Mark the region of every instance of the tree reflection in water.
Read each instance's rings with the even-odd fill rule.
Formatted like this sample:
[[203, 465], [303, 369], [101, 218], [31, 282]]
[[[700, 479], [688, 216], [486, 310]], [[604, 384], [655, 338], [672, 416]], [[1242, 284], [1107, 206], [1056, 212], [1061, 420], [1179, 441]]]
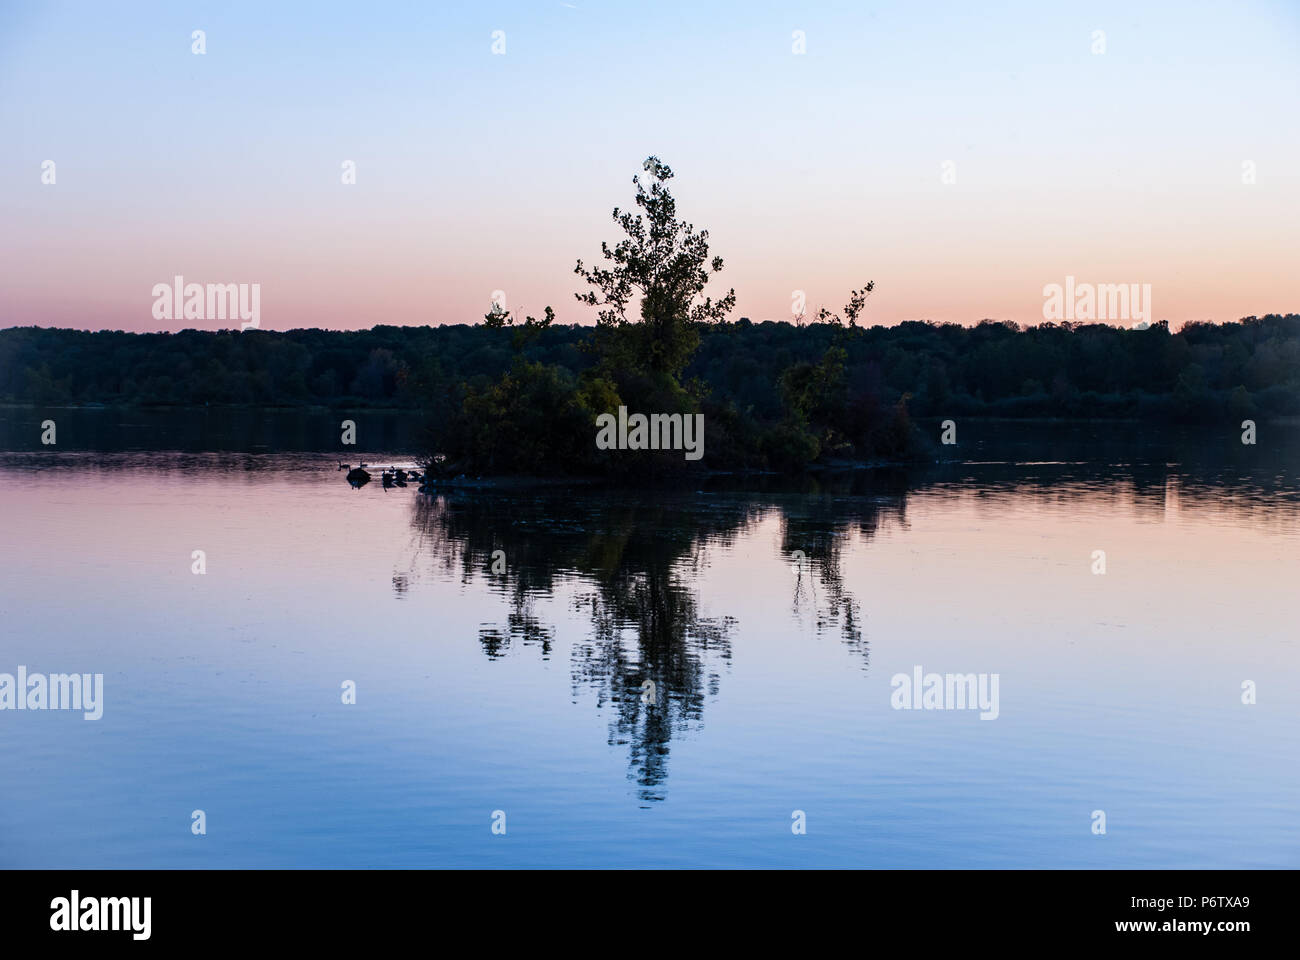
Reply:
[[711, 552], [723, 550], [771, 515], [780, 518], [782, 552], [788, 561], [797, 549], [806, 559], [796, 567], [791, 609], [799, 620], [810, 614], [818, 634], [835, 630], [866, 669], [868, 651], [858, 601], [845, 586], [840, 568], [845, 542], [856, 532], [869, 539], [887, 514], [902, 518], [906, 484], [882, 491], [876, 478], [873, 493], [812, 483], [796, 493], [636, 491], [457, 492], [446, 496], [417, 498], [413, 523], [441, 570], [466, 582], [481, 579], [502, 595], [508, 608], [502, 621], [480, 626], [480, 642], [488, 658], [505, 657], [518, 648], [536, 648], [544, 659], [551, 655], [556, 629], [538, 618], [535, 603], [554, 597], [562, 583], [576, 592], [575, 607], [591, 622], [590, 634], [573, 644], [571, 666], [572, 693], [593, 692], [599, 710], [610, 710], [609, 743], [628, 747], [630, 774], [643, 801], [662, 800], [672, 737], [703, 723], [705, 700], [715, 695], [730, 659], [736, 618], [728, 615], [706, 616], [701, 612], [697, 584]]

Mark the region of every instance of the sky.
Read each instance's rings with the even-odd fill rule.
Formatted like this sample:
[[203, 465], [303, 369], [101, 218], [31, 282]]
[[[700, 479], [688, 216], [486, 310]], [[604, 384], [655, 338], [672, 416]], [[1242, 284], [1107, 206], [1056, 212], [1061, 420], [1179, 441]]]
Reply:
[[[572, 268], [621, 236], [609, 213], [632, 204], [632, 177], [651, 153], [673, 166], [680, 215], [710, 233], [711, 250], [726, 262], [709, 292], [737, 291], [736, 318], [788, 320], [800, 291], [808, 311], [845, 304], [851, 289], [876, 282], [863, 321], [1042, 322], [1047, 284], [1150, 283], [1152, 317], [1174, 323], [1300, 311], [1300, 2], [889, 3], [503, 2], [0, 3], [0, 324], [134, 330], [231, 327], [230, 320], [156, 320], [153, 287], [182, 275], [187, 282], [259, 284], [262, 329], [479, 322], [497, 290], [517, 315], [555, 306], [559, 322], [592, 322]], [[193, 31], [204, 30], [205, 53], [193, 53]], [[344, 162], [355, 164], [355, 183], [343, 183]]]

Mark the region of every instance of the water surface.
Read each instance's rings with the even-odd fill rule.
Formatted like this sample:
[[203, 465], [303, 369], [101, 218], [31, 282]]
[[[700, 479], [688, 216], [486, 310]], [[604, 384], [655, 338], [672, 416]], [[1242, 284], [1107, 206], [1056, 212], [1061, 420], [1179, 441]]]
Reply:
[[[103, 672], [107, 701], [101, 721], [61, 712], [0, 712], [0, 867], [480, 866], [1213, 867], [1300, 865], [1299, 665], [1294, 602], [1300, 547], [1300, 478], [1291, 435], [1242, 449], [1233, 432], [1147, 432], [1133, 425], [988, 425], [964, 429], [954, 464], [799, 482], [718, 481], [687, 490], [464, 492], [424, 498], [413, 489], [349, 488], [315, 425], [272, 434], [303, 438], [273, 452], [178, 452], [165, 441], [75, 443], [42, 450], [11, 410], [0, 468], [4, 520], [0, 556], [0, 671]], [[999, 674], [999, 715], [891, 709], [891, 676], [924, 671]], [[194, 809], [207, 812], [207, 836], [190, 833]], [[1106, 811], [1107, 834], [1092, 834], [1092, 811]], [[191, 573], [193, 550], [206, 552], [206, 575]], [[1242, 704], [1242, 682], [1256, 683], [1258, 703]], [[807, 835], [791, 833], [793, 811], [805, 813]], [[343, 682], [356, 683], [356, 705], [340, 702]], [[493, 811], [505, 812], [506, 835], [492, 834]], [[1106, 574], [1092, 573], [1095, 550], [1106, 551]], [[655, 683], [656, 704], [642, 702], [645, 680]]]

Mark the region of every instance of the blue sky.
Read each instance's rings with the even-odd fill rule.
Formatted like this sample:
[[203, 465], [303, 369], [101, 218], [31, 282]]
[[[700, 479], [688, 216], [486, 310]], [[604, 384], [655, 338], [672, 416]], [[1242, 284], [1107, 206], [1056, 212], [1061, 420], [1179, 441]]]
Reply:
[[[631, 200], [630, 178], [650, 152], [672, 164], [682, 214], [709, 230], [740, 298], [737, 316], [788, 318], [792, 291], [835, 307], [862, 281], [877, 281], [867, 319], [1040, 320], [1043, 285], [1074, 275], [1088, 281], [1153, 283], [1156, 315], [1175, 321], [1299, 309], [1294, 267], [1300, 190], [1296, 106], [1300, 85], [1300, 7], [1292, 3], [880, 4], [578, 3], [256, 3], [6, 4], [0, 14], [0, 210], [8, 227], [0, 241], [0, 323], [155, 329], [147, 291], [177, 273], [202, 282], [261, 282], [267, 327], [476, 321], [497, 288], [530, 312], [552, 302], [565, 322], [589, 318], [574, 300], [573, 260], [591, 260], [614, 234], [608, 211]], [[357, 184], [340, 185], [342, 161], [357, 163]], [[57, 185], [40, 183], [41, 163], [57, 162]], [[192, 30], [206, 31], [206, 54], [191, 53]], [[492, 31], [505, 31], [506, 55], [492, 54]], [[793, 31], [804, 31], [807, 53], [792, 53]], [[1244, 162], [1256, 164], [1257, 182], [1242, 185]], [[1105, 53], [1093, 53], [1095, 30], [1105, 31]]]

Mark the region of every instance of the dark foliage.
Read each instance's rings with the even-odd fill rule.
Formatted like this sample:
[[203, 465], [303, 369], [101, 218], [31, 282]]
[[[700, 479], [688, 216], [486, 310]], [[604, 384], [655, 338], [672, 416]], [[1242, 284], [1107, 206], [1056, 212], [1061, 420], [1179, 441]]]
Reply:
[[[699, 345], [682, 377], [706, 416], [707, 460], [752, 466], [806, 462], [815, 441], [817, 457], [826, 457], [847, 440], [886, 458], [899, 452], [894, 410], [905, 396], [912, 416], [1122, 417], [1199, 422], [1300, 415], [1300, 314], [1221, 324], [1194, 323], [1173, 334], [1162, 323], [1138, 332], [1097, 324], [1046, 324], [1026, 329], [989, 320], [972, 327], [919, 323], [847, 329], [834, 324], [714, 323], [699, 325]], [[438, 421], [453, 423], [467, 396], [488, 397], [493, 390], [551, 389], [553, 376], [597, 406], [621, 399], [632, 409], [678, 410], [677, 389], [631, 373], [592, 391], [598, 357], [585, 349], [594, 328], [551, 323], [520, 343], [522, 362], [559, 369], [543, 377], [534, 371], [502, 384], [516, 362], [514, 331], [479, 326], [407, 327], [385, 326], [354, 332], [316, 330], [134, 334], [25, 327], [0, 330], [0, 401], [44, 405], [101, 403], [162, 405], [371, 406], [431, 410]], [[861, 439], [866, 424], [876, 439]]]

